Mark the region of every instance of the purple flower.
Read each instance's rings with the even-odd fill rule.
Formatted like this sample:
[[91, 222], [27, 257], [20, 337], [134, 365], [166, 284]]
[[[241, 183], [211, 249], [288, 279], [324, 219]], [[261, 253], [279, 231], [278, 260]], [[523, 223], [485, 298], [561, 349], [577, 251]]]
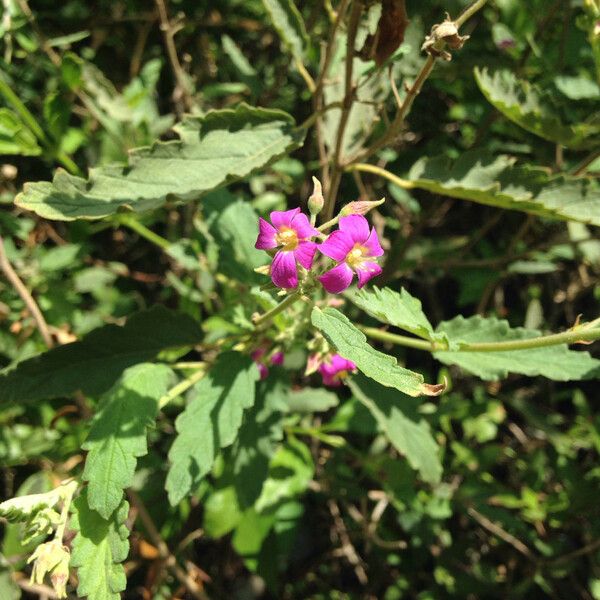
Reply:
[[354, 372], [357, 368], [355, 363], [342, 357], [338, 354], [332, 355], [329, 362], [323, 362], [319, 368], [319, 372], [322, 374], [324, 386], [337, 387], [341, 385], [343, 379], [347, 376], [349, 372]]
[[358, 288], [362, 288], [371, 278], [381, 273], [382, 269], [373, 259], [384, 254], [374, 227], [370, 231], [367, 220], [362, 215], [352, 215], [340, 218], [338, 230], [334, 231], [319, 247], [320, 252], [338, 262], [336, 266], [318, 278], [328, 292], [338, 294], [350, 286], [355, 271], [358, 277]]
[[279, 288], [296, 288], [298, 284], [297, 263], [306, 269], [311, 269], [317, 245], [309, 239], [320, 233], [311, 226], [307, 216], [300, 212], [300, 207], [287, 211], [273, 211], [270, 215], [272, 225], [262, 218], [259, 218], [259, 234], [255, 245], [257, 249], [269, 250], [279, 248], [274, 257], [271, 267], [271, 275], [273, 283]]
[[[265, 380], [269, 373], [269, 369], [263, 360], [267, 352], [266, 348], [260, 347], [253, 351], [250, 355], [256, 364], [258, 368], [261, 380]], [[271, 356], [270, 361], [271, 365], [282, 365], [284, 361], [284, 352], [278, 351]]]

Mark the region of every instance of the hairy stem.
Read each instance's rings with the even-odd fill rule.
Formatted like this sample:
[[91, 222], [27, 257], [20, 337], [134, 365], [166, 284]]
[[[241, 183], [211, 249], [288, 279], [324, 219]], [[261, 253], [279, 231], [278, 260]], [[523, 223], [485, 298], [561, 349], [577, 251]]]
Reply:
[[170, 242], [166, 239], [152, 231], [140, 222], [133, 216], [128, 214], [120, 215], [117, 220], [118, 224], [125, 226], [139, 234], [140, 236], [154, 244], [163, 250], [170, 246]]
[[159, 408], [162, 409], [173, 400], [182, 394], [188, 389], [203, 378], [206, 372], [204, 368], [199, 368], [199, 369], [173, 387], [163, 396], [159, 400]]
[[[574, 330], [570, 330], [560, 333], [526, 339], [495, 342], [461, 343], [456, 352], [500, 352], [532, 349], [564, 344], [572, 344], [590, 342], [600, 339], [600, 328], [589, 328], [584, 325]], [[369, 327], [359, 328], [369, 337], [385, 342], [412, 348], [434, 352], [439, 351], [449, 351], [445, 343], [432, 341], [420, 340], [406, 336], [396, 334]]]
[[272, 309], [266, 312], [257, 318], [254, 322], [255, 328], [258, 328], [262, 325], [269, 322], [276, 316], [282, 312], [287, 308], [292, 305], [301, 298], [301, 292], [297, 291], [289, 295], [276, 306]]

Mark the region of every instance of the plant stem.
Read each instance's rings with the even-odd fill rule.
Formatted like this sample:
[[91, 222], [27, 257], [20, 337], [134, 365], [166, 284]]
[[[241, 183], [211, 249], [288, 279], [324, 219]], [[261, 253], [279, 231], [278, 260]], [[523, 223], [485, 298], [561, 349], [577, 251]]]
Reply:
[[384, 169], [375, 165], [364, 163], [357, 163], [347, 166], [345, 171], [360, 171], [373, 173], [387, 179], [396, 185], [404, 189], [413, 189], [417, 186], [413, 182], [403, 179]]
[[153, 232], [134, 217], [134, 216], [127, 214], [117, 216], [117, 223], [126, 227], [134, 231], [147, 240], [164, 250], [171, 245], [168, 240]]
[[459, 28], [486, 4], [488, 0], [478, 0], [469, 7], [463, 11], [463, 12], [455, 21], [457, 28]]
[[573, 168], [572, 173], [573, 176], [580, 176], [584, 174], [588, 166], [592, 164], [596, 159], [600, 157], [600, 149], [599, 149], [592, 152], [585, 158]]
[[[532, 338], [497, 342], [462, 343], [455, 352], [501, 352], [534, 349], [562, 344], [572, 344], [593, 341], [600, 339], [600, 328], [589, 329], [584, 326], [574, 330], [570, 330], [560, 333]], [[421, 340], [368, 327], [359, 328], [369, 337], [394, 344], [433, 352], [440, 351], [450, 351], [444, 343]]]
[[309, 91], [313, 94], [316, 89], [315, 81], [307, 70], [303, 63], [300, 59], [295, 59], [295, 64], [298, 71], [304, 80], [306, 84]]
[[161, 409], [173, 400], [182, 394], [205, 376], [205, 372], [204, 368], [200, 368], [195, 372], [169, 390], [166, 394], [159, 399], [159, 408]]
[[50, 334], [48, 326], [42, 313], [33, 297], [12, 266], [6, 254], [3, 240], [0, 235], [0, 269], [4, 274], [24, 303], [27, 309], [31, 315], [47, 347], [51, 348], [55, 345]]
[[301, 295], [300, 291], [296, 291], [288, 296], [276, 306], [272, 309], [266, 312], [262, 315], [257, 318], [254, 322], [255, 328], [257, 328], [266, 323], [267, 323], [280, 313], [300, 299]]
[[340, 162], [341, 153], [345, 131], [354, 99], [354, 88], [352, 80], [353, 73], [354, 53], [355, 42], [362, 9], [362, 0], [354, 0], [351, 11], [348, 27], [345, 63], [345, 93], [337, 132], [335, 148], [332, 163], [331, 179], [322, 213], [322, 219], [327, 222], [333, 215], [335, 201], [341, 180], [342, 172], [342, 166]]

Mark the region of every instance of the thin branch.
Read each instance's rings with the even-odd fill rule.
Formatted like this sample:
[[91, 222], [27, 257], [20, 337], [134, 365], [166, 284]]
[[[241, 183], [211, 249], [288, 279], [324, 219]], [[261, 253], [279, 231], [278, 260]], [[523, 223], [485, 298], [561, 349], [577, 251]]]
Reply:
[[591, 153], [573, 168], [572, 173], [573, 176], [580, 176], [584, 174], [587, 169], [596, 159], [600, 157], [600, 148]]
[[188, 574], [178, 565], [175, 557], [170, 551], [167, 545], [162, 538], [143, 502], [136, 492], [132, 490], [128, 490], [128, 496], [131, 503], [137, 510], [139, 517], [151, 540], [158, 550], [159, 555], [166, 567], [171, 571], [192, 596], [198, 600], [208, 600], [208, 596]]
[[50, 348], [54, 347], [54, 343], [43, 315], [34, 299], [10, 263], [6, 254], [3, 240], [0, 235], [0, 269], [14, 288], [25, 304], [35, 323], [46, 345]]
[[342, 170], [340, 159], [344, 136], [348, 120], [354, 99], [354, 88], [352, 80], [353, 72], [355, 42], [361, 14], [363, 9], [361, 0], [354, 0], [351, 11], [348, 28], [345, 64], [345, 94], [337, 132], [335, 148], [332, 163], [331, 181], [329, 186], [325, 203], [321, 216], [324, 222], [330, 220], [333, 215], [335, 201], [341, 180]]

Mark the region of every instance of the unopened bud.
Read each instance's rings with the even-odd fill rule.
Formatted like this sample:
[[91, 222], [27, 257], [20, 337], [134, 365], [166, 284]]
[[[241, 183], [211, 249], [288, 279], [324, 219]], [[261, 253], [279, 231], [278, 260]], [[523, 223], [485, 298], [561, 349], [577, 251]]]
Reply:
[[317, 178], [313, 176], [312, 179], [314, 187], [311, 195], [308, 200], [308, 208], [311, 216], [316, 217], [321, 211], [324, 205], [324, 198], [322, 192], [322, 186], [320, 182]]
[[355, 201], [351, 202], [343, 207], [340, 212], [340, 216], [357, 215], [363, 215], [367, 214], [370, 210], [384, 203], [385, 201], [385, 197], [377, 201]]

